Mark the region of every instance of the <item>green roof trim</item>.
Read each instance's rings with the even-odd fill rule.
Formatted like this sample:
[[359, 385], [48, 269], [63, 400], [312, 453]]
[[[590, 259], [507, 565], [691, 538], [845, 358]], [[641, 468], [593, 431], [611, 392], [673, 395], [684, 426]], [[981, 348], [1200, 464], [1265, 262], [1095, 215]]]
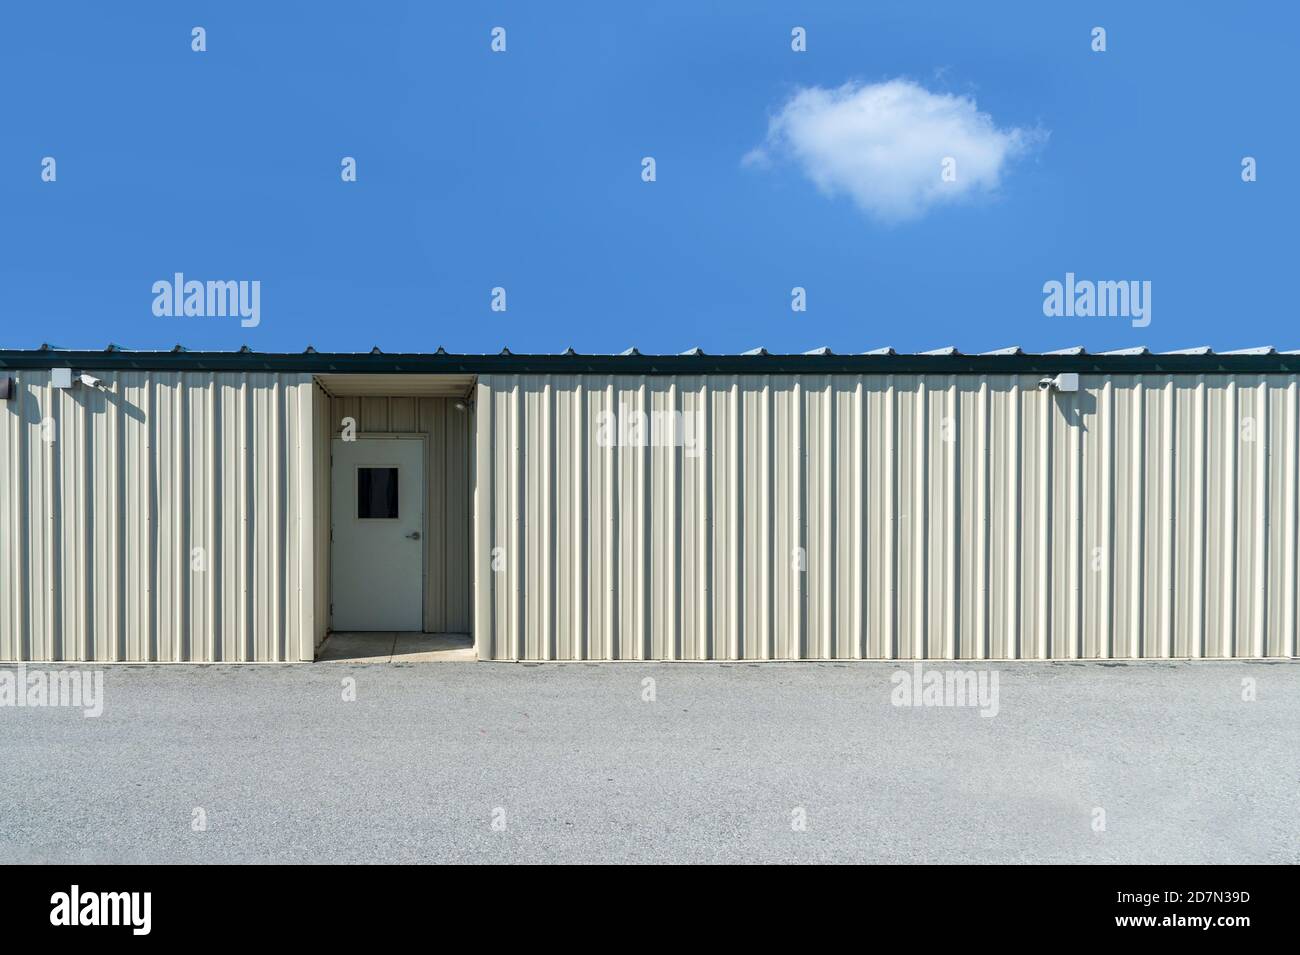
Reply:
[[0, 370], [25, 370], [61, 367], [106, 371], [161, 371], [407, 374], [614, 374], [656, 376], [684, 375], [851, 374], [931, 374], [936, 375], [1077, 373], [1112, 375], [1137, 374], [1300, 374], [1300, 352], [1249, 350], [1238, 352], [1186, 351], [1178, 353], [1127, 353], [1093, 354], [1073, 351], [1054, 354], [1002, 353], [969, 355], [958, 353], [898, 354], [883, 352], [860, 354], [776, 354], [710, 355], [702, 353], [655, 355], [512, 354], [480, 355], [437, 353], [291, 353], [168, 351], [86, 351], [43, 349], [39, 350], [0, 350]]

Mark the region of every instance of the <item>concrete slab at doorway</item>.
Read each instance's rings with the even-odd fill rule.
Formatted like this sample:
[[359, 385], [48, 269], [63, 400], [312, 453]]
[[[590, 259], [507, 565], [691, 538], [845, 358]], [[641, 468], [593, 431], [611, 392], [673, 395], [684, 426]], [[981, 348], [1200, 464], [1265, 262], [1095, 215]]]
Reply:
[[317, 662], [358, 663], [372, 664], [377, 663], [467, 662], [477, 660], [472, 638], [469, 634], [429, 634], [413, 632], [364, 632], [360, 633], [332, 633], [321, 646], [316, 655]]

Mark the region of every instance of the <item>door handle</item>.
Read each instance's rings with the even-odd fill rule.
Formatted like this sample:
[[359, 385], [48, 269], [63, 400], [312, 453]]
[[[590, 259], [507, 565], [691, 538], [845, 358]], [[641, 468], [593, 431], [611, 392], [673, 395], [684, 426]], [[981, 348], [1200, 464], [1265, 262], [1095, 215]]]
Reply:
[[420, 532], [416, 531], [409, 534], [405, 535], [407, 539], [416, 540], [420, 540], [421, 536]]

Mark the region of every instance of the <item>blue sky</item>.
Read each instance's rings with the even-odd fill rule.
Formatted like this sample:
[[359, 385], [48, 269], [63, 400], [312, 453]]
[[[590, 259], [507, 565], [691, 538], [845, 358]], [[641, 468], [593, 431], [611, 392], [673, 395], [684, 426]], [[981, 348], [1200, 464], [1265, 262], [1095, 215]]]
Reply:
[[[183, 3], [6, 5], [0, 16], [0, 345], [228, 348], [417, 351], [618, 351], [633, 344], [645, 352], [770, 350], [988, 348], [1251, 346], [1300, 347], [1289, 286], [1295, 270], [1297, 23], [1295, 8], [1188, 4], [817, 2], [799, 3]], [[745, 162], [768, 142], [769, 123], [802, 90], [862, 89], [899, 79], [1024, 141], [982, 186], [902, 221], [881, 221], [842, 187], [818, 188], [816, 162], [844, 162], [860, 178], [861, 138], [831, 143], [849, 156], [799, 157], [800, 144]], [[179, 271], [192, 279], [261, 281], [261, 325], [243, 329], [236, 318], [156, 318], [151, 285]], [[1152, 282], [1151, 326], [1136, 329], [1124, 318], [1045, 318], [1043, 284], [1069, 272], [1088, 279]], [[1241, 181], [1242, 156], [1257, 158], [1258, 182]], [[358, 181], [340, 180], [341, 157], [356, 157]], [[207, 52], [191, 51], [191, 27], [207, 29]], [[490, 51], [492, 27], [506, 28], [507, 52]], [[792, 287], [807, 289], [807, 312], [790, 310]], [[791, 51], [792, 27], [807, 29], [807, 52]], [[1092, 27], [1106, 28], [1106, 53], [1090, 50]], [[656, 182], [642, 182], [642, 157], [656, 158]], [[489, 309], [495, 286], [507, 290], [507, 311]], [[57, 181], [41, 181], [44, 156], [56, 158]], [[863, 190], [887, 189], [868, 165]], [[877, 160], [895, 161], [886, 141]]]

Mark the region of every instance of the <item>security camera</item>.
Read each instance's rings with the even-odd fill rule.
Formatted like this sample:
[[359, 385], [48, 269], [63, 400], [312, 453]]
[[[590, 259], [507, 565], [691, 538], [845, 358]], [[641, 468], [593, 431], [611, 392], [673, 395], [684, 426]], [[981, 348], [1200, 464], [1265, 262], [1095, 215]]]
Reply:
[[79, 377], [80, 382], [87, 387], [96, 388], [101, 388], [103, 385], [102, 380], [90, 374], [82, 373]]
[[1040, 390], [1054, 390], [1061, 393], [1074, 393], [1079, 391], [1079, 375], [1075, 373], [1062, 373], [1054, 377], [1047, 377], [1040, 379], [1038, 386]]

